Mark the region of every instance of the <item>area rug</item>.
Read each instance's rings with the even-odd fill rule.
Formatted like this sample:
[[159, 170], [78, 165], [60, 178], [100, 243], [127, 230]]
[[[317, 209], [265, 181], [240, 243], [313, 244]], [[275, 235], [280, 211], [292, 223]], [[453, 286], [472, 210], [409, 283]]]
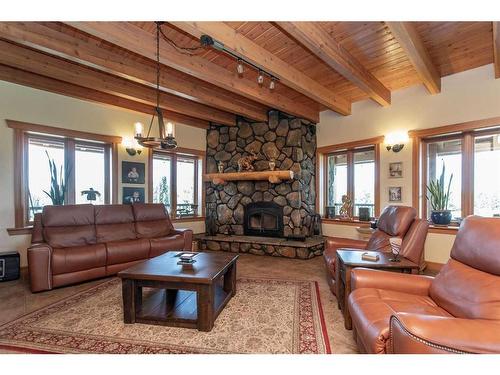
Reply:
[[115, 278], [17, 319], [0, 327], [0, 347], [10, 350], [34, 353], [107, 353], [111, 354], [128, 353], [172, 353], [176, 354], [201, 353], [270, 353], [293, 354], [323, 354], [331, 352], [317, 283], [310, 281], [264, 279], [237, 279], [237, 293], [219, 315], [211, 332], [200, 332], [194, 329], [178, 328], [141, 324], [124, 325], [122, 318], [121, 280]]

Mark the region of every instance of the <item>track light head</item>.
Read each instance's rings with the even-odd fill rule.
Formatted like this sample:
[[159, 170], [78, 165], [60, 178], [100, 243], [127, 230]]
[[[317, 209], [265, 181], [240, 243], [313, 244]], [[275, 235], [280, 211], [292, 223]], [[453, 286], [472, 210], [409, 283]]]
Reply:
[[276, 86], [276, 82], [274, 77], [272, 77], [270, 82], [269, 87], [270, 90], [274, 90]]
[[242, 75], [244, 71], [244, 68], [243, 63], [241, 59], [238, 59], [237, 68], [237, 73], [240, 75]]
[[259, 70], [259, 74], [257, 80], [258, 84], [261, 85], [264, 83], [264, 77], [262, 71]]

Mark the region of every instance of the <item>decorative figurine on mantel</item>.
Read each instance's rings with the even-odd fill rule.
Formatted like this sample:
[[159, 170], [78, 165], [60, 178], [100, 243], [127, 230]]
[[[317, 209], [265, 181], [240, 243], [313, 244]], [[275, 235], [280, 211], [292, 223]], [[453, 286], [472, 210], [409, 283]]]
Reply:
[[276, 163], [274, 158], [272, 158], [269, 162], [269, 169], [270, 171], [274, 171], [276, 166]]
[[339, 211], [341, 219], [352, 219], [352, 202], [351, 198], [347, 195], [343, 195], [342, 198], [342, 205]]
[[251, 155], [243, 157], [238, 160], [238, 172], [243, 172], [254, 171], [253, 162], [258, 158], [257, 154], [253, 153]]
[[220, 173], [224, 173], [224, 163], [221, 161], [219, 161], [218, 166], [218, 172]]

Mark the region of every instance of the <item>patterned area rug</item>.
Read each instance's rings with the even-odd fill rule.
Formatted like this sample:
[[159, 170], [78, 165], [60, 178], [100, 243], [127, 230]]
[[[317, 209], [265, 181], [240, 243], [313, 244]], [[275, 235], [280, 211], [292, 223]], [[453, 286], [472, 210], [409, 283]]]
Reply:
[[66, 299], [36, 311], [0, 327], [0, 347], [21, 352], [43, 353], [252, 353], [315, 354], [330, 353], [330, 346], [323, 316], [317, 283], [308, 281], [297, 281], [266, 279], [238, 279], [237, 292], [218, 317], [212, 332], [202, 332], [192, 329], [178, 328], [141, 324], [124, 325], [122, 317], [121, 283], [119, 279], [112, 279]]

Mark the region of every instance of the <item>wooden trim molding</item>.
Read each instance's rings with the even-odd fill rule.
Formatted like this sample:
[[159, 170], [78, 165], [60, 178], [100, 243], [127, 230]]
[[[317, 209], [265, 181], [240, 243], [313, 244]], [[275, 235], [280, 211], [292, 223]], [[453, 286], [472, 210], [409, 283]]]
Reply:
[[359, 227], [360, 226], [364, 226], [368, 227], [370, 226], [370, 222], [357, 220], [358, 219], [348, 220], [342, 219], [322, 218], [321, 220], [322, 224], [332, 224], [348, 226], [355, 226]]
[[10, 236], [23, 235], [31, 235], [33, 230], [33, 226], [26, 226], [24, 227], [8, 228], [6, 229], [7, 231]]
[[344, 150], [358, 148], [380, 144], [384, 142], [384, 136], [379, 136], [372, 138], [354, 141], [338, 144], [325, 146], [317, 148], [317, 153], [321, 154], [325, 154]]
[[500, 116], [496, 117], [453, 124], [430, 128], [427, 128], [419, 130], [413, 130], [408, 132], [410, 138], [411, 137], [422, 138], [446, 134], [457, 133], [468, 131], [472, 131], [491, 127], [500, 126]]
[[83, 139], [97, 141], [107, 143], [115, 143], [120, 144], [122, 141], [122, 137], [116, 136], [111, 136], [93, 133], [74, 130], [57, 127], [24, 122], [13, 120], [6, 119], [7, 127], [14, 129], [18, 129], [26, 132], [41, 133], [60, 136], [65, 137], [79, 139]]

